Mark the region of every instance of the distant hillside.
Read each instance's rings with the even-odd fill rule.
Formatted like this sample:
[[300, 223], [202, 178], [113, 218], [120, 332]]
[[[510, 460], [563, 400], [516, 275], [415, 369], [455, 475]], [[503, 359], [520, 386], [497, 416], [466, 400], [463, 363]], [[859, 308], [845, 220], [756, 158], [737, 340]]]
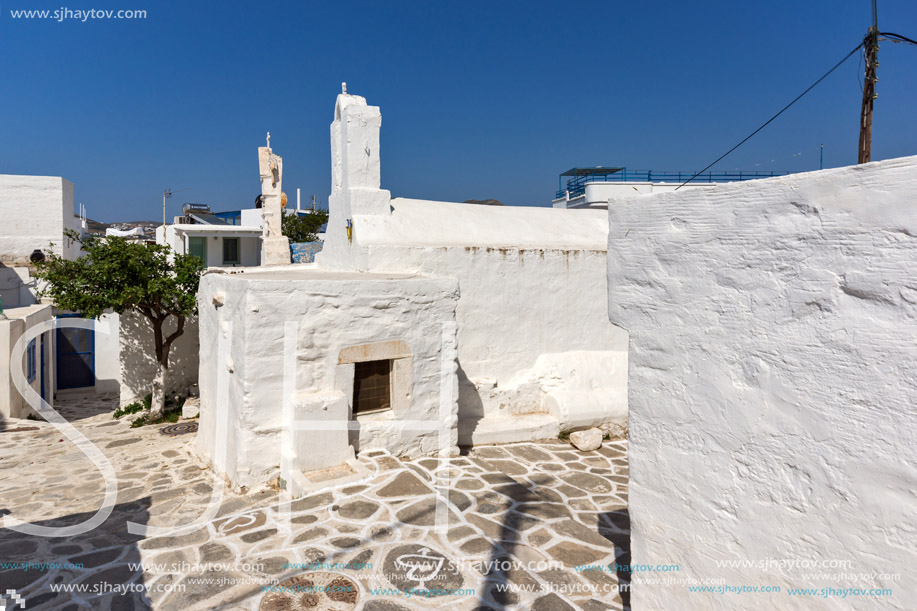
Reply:
[[498, 200], [494, 199], [488, 199], [480, 200], [474, 199], [464, 200], [463, 204], [465, 203], [481, 205], [500, 206], [504, 206], [504, 204]]
[[91, 219], [87, 219], [88, 228], [90, 233], [95, 234], [105, 234], [106, 228], [112, 228], [120, 230], [129, 230], [138, 227], [142, 227], [149, 236], [155, 235], [155, 229], [161, 225], [161, 222], [147, 221], [133, 221], [123, 222], [105, 223], [97, 221]]

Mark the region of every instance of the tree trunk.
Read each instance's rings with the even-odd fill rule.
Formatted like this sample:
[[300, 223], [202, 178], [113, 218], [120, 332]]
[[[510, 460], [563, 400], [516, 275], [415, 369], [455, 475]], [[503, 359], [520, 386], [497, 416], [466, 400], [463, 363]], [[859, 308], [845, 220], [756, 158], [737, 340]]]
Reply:
[[157, 372], [154, 378], [152, 386], [152, 398], [149, 419], [151, 421], [159, 420], [162, 417], [164, 409], [166, 382], [167, 383], [168, 364], [160, 362], [158, 365]]
[[154, 321], [154, 341], [156, 357], [158, 368], [152, 384], [152, 396], [149, 420], [154, 421], [161, 418], [164, 410], [165, 395], [166, 387], [166, 376], [168, 367], [167, 354], [163, 349], [162, 318], [159, 318]]
[[176, 330], [167, 337], [163, 336], [163, 324], [169, 315], [158, 312], [147, 316], [153, 325], [156, 360], [158, 365], [158, 369], [152, 385], [152, 396], [149, 420], [154, 421], [163, 417], [165, 397], [167, 386], [168, 362], [170, 349], [173, 342], [183, 334], [185, 319], [183, 314], [173, 314], [176, 318]]

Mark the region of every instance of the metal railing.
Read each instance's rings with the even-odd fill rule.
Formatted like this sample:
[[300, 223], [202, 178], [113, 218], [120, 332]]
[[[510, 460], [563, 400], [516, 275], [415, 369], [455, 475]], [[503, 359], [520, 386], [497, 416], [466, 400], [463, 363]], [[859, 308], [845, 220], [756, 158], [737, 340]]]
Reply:
[[[577, 176], [567, 181], [566, 187], [559, 189], [556, 195], [556, 199], [564, 198], [568, 192], [570, 198], [584, 194], [586, 183], [603, 182], [667, 182], [681, 184], [693, 177], [696, 172], [643, 170], [635, 171], [624, 169], [611, 174], [592, 175], [586, 174]], [[713, 183], [741, 181], [789, 175], [789, 171], [720, 171], [700, 174], [690, 182], [695, 183]]]

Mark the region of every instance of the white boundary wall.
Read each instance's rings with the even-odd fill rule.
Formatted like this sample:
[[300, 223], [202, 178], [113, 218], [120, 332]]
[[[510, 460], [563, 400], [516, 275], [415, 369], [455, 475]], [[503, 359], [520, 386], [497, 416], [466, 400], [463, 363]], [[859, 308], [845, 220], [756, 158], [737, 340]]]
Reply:
[[[44, 304], [33, 305], [6, 310], [7, 319], [0, 319], [0, 425], [7, 418], [26, 418], [34, 412], [15, 387], [10, 370], [12, 348], [24, 333], [36, 325], [52, 319], [52, 306]], [[55, 370], [54, 366], [53, 331], [45, 334], [45, 344], [44, 375], [46, 387], [46, 401], [53, 406], [55, 386], [54, 381]], [[41, 367], [41, 337], [35, 339], [36, 345], [35, 363], [37, 370], [35, 378], [31, 384], [36, 393], [41, 393], [42, 372]], [[20, 366], [25, 372], [27, 354], [22, 355]]]
[[[917, 564], [917, 294], [917, 156], [858, 166], [691, 191], [632, 197], [611, 202], [608, 262], [610, 320], [629, 330], [630, 508], [634, 564], [679, 564], [678, 578], [721, 578], [731, 586], [780, 586], [780, 594], [705, 594], [689, 592], [685, 585], [634, 585], [633, 609], [913, 609], [917, 588], [909, 570]], [[807, 597], [795, 601], [787, 592], [792, 588], [893, 588], [892, 596]], [[722, 568], [718, 561], [764, 562], [778, 560], [848, 562], [847, 568], [765, 569], [764, 565]], [[900, 578], [817, 580], [807, 573], [901, 574]]]

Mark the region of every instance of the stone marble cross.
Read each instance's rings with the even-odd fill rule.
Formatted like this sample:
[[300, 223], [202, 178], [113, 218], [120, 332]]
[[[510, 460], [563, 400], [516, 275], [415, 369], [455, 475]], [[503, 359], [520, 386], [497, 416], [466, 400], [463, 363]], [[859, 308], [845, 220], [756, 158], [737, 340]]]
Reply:
[[288, 237], [282, 235], [282, 158], [271, 151], [270, 144], [270, 132], [266, 135], [267, 147], [259, 147], [259, 165], [262, 193], [262, 212], [263, 224], [261, 265], [285, 265], [291, 263]]

